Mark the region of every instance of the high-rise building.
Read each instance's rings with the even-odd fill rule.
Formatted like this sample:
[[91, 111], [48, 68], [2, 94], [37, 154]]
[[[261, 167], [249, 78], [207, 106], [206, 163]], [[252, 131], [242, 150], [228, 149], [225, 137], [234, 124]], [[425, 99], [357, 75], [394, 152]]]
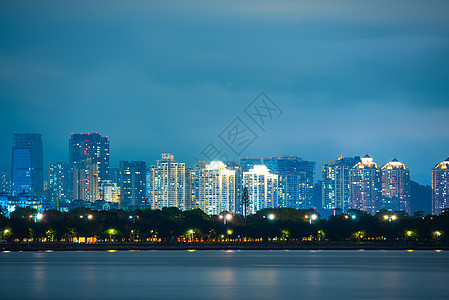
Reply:
[[17, 195], [23, 192], [29, 193], [36, 195], [42, 196], [43, 192], [43, 154], [41, 134], [14, 134], [11, 166], [12, 194]]
[[120, 168], [110, 168], [109, 173], [109, 180], [110, 180], [114, 183], [116, 183], [119, 188], [121, 185], [121, 173]]
[[11, 172], [6, 171], [4, 170], [0, 170], [0, 193], [3, 193], [7, 194], [11, 193], [11, 176], [10, 178]]
[[269, 208], [273, 208], [277, 207], [278, 195], [278, 175], [271, 174], [268, 169], [265, 165], [256, 165], [247, 172], [243, 172], [243, 186], [248, 189], [248, 196], [249, 200], [248, 213], [253, 214], [262, 209]]
[[284, 156], [282, 157], [276, 157], [267, 159], [263, 159], [263, 164], [267, 166], [271, 173], [278, 175], [279, 195], [278, 203], [280, 207], [285, 207], [299, 209], [307, 209], [313, 207], [313, 190], [314, 176], [315, 162], [306, 161], [299, 157], [294, 157]]
[[164, 207], [176, 207], [182, 210], [186, 210], [185, 203], [185, 163], [176, 162], [173, 155], [165, 152], [162, 156], [161, 160], [158, 160], [156, 165], [150, 167], [147, 173], [148, 184], [147, 195], [153, 209], [161, 209]]
[[72, 134], [69, 145], [69, 161], [70, 169], [73, 170], [77, 165], [81, 164], [85, 165], [88, 158], [90, 158], [91, 163], [98, 164], [98, 176], [99, 180], [109, 180], [109, 144], [108, 137], [103, 137], [97, 133], [89, 133], [85, 134], [79, 133], [81, 134]]
[[107, 201], [105, 202], [119, 203], [120, 199], [120, 188], [116, 183], [111, 180], [101, 180], [99, 188], [99, 192], [100, 200]]
[[60, 203], [64, 203], [71, 199], [70, 195], [69, 171], [68, 162], [56, 162], [48, 165], [48, 185], [46, 190], [47, 200], [49, 202], [56, 204], [57, 198], [60, 197]]
[[322, 208], [331, 210], [338, 209], [345, 213], [350, 207], [350, 179], [349, 172], [355, 165], [361, 161], [359, 156], [353, 157], [341, 157], [336, 160], [331, 160], [322, 164]]
[[442, 213], [444, 209], [449, 209], [449, 156], [446, 160], [436, 165], [432, 170], [432, 214], [438, 215]]
[[357, 163], [350, 171], [351, 192], [350, 203], [350, 208], [368, 212], [373, 214], [378, 210], [377, 208], [378, 200], [381, 195], [381, 176], [380, 169], [370, 156], [366, 155], [361, 159], [361, 162]]
[[121, 181], [120, 191], [122, 194], [122, 207], [125, 207], [129, 209], [138, 209], [143, 207], [145, 202], [146, 195], [146, 163], [143, 161], [121, 161], [120, 164]]
[[199, 208], [209, 215], [217, 215], [224, 211], [235, 213], [235, 170], [228, 170], [225, 164], [220, 161], [212, 161], [202, 170], [199, 182]]
[[82, 163], [78, 163], [74, 165], [72, 176], [73, 176], [73, 188], [72, 193], [74, 201], [86, 201], [92, 203], [100, 199], [99, 188], [99, 184], [98, 171], [99, 167], [98, 164], [92, 162], [92, 158], [88, 158]]
[[412, 214], [410, 207], [410, 174], [409, 169], [395, 158], [381, 168], [382, 180], [382, 196], [378, 204], [377, 209], [386, 209], [392, 211], [404, 211], [410, 215]]

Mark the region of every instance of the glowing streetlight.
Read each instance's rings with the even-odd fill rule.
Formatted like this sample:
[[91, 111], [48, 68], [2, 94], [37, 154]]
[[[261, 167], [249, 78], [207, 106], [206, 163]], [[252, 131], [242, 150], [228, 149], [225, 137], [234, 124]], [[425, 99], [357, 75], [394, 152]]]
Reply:
[[275, 216], [273, 213], [269, 213], [271, 214], [268, 214], [267, 218], [271, 221], [274, 221], [276, 217]]
[[394, 221], [398, 218], [397, 217], [396, 215], [385, 215], [383, 216], [384, 220], [388, 221], [386, 220], [390, 221], [388, 222]]
[[91, 214], [90, 214], [86, 217], [90, 220], [93, 219], [93, 215]]
[[439, 239], [443, 234], [444, 233], [440, 231], [436, 231], [432, 233], [434, 234], [432, 235], [434, 235], [436, 239]]
[[314, 221], [318, 219], [318, 215], [314, 213], [315, 214], [309, 215], [311, 216], [306, 216], [306, 219], [309, 219], [309, 223], [312, 224], [312, 221]]
[[191, 243], [193, 240], [195, 231], [192, 229], [191, 228], [188, 232], [191, 236]]
[[116, 230], [112, 228], [110, 230], [109, 228], [107, 232], [109, 233], [109, 238], [111, 242], [112, 240], [112, 235], [115, 235], [116, 234]]
[[232, 214], [228, 213], [224, 215], [222, 214], [219, 215], [219, 218], [222, 219], [224, 224], [225, 224], [229, 221], [231, 221], [233, 217]]

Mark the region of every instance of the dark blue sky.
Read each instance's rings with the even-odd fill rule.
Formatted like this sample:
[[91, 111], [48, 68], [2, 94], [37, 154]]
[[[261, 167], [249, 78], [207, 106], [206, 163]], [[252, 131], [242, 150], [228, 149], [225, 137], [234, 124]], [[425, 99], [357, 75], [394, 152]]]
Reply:
[[268, 124], [266, 132], [254, 128], [259, 137], [242, 155], [249, 156], [297, 155], [321, 165], [322, 160], [368, 153], [381, 165], [396, 157], [410, 167], [413, 179], [421, 183], [430, 183], [430, 169], [449, 155], [449, 2], [443, 0], [351, 1], [318, 0], [310, 1], [232, 1], [223, 1], [112, 1], [77, 1], [70, 3], [59, 1], [11, 1], [2, 3], [0, 11], [0, 140], [0, 167], [9, 168], [13, 133], [43, 133], [45, 163], [68, 159], [68, 142], [71, 132], [99, 132], [110, 137], [112, 162], [123, 160], [143, 160], [154, 162], [162, 152], [173, 152], [177, 159], [189, 162], [237, 116], [244, 116], [243, 109], [261, 91], [265, 91], [285, 112]]

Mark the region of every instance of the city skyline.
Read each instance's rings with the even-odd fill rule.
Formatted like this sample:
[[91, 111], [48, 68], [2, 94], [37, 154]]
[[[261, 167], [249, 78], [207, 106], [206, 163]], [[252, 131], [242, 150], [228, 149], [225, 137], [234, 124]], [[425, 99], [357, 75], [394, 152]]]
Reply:
[[[285, 154], [275, 153], [272, 155], [266, 155], [262, 154], [258, 156], [254, 155], [244, 155], [240, 157], [235, 156], [228, 160], [222, 160], [230, 162], [237, 161], [241, 159], [257, 159], [283, 157], [281, 156], [289, 157], [293, 157], [297, 156], [301, 158], [305, 158], [299, 153], [289, 153]], [[420, 174], [420, 176], [413, 176], [415, 172], [413, 169], [410, 176], [412, 180], [424, 185], [431, 186], [431, 174], [433, 167], [436, 164], [440, 163], [445, 156], [444, 155], [440, 158], [437, 158], [428, 169], [428, 174]], [[43, 151], [43, 157], [47, 156], [47, 162], [44, 158], [44, 169], [50, 165], [59, 162], [67, 162], [71, 160], [70, 147], [69, 147], [67, 159], [48, 159], [48, 155], [45, 155], [46, 151]], [[112, 168], [116, 168], [120, 167], [120, 161], [132, 161], [129, 159], [114, 159], [114, 156], [110, 157], [108, 152], [107, 157], [108, 161], [107, 162]], [[306, 160], [317, 162], [313, 172], [317, 173], [321, 172], [321, 164], [325, 164], [329, 159], [329, 158], [315, 160], [309, 159]], [[214, 159], [197, 159], [195, 156], [186, 158], [186, 166], [193, 166], [196, 162], [202, 160], [207, 161], [211, 161]], [[153, 158], [145, 159], [141, 158], [133, 161], [143, 161], [150, 163], [158, 160], [160, 153], [177, 153], [174, 151], [162, 151]], [[97, 132], [87, 132], [83, 133], [70, 133], [69, 143], [75, 134], [75, 136], [82, 136], [83, 134], [86, 136], [102, 136]], [[398, 155], [389, 155], [390, 158], [378, 163], [382, 166], [390, 162], [397, 157], [401, 157]], [[376, 155], [372, 155], [372, 152], [369, 151], [361, 153], [355, 153], [355, 157], [359, 157], [369, 154], [370, 157], [377, 157]], [[11, 162], [8, 167], [0, 167], [0, 171], [8, 173], [11, 171]], [[17, 135], [27, 135], [32, 134], [43, 135], [38, 133], [13, 133]], [[340, 153], [338, 157], [349, 157], [352, 155], [345, 155], [344, 153]], [[108, 147], [107, 151], [109, 152], [109, 136], [106, 136], [107, 146]], [[44, 171], [43, 174], [45, 180], [48, 180], [48, 173]], [[134, 156], [132, 151], [130, 151], [129, 157]], [[10, 156], [8, 158], [10, 163], [11, 161]], [[406, 163], [408, 167], [411, 163]], [[315, 178], [314, 183], [318, 180]]]
[[[283, 207], [298, 209], [317, 208], [321, 210], [346, 212], [351, 209], [357, 209], [374, 214], [383, 208], [389, 211], [403, 211], [409, 215], [430, 205], [432, 212], [439, 214], [447, 205], [447, 159], [432, 169], [432, 195], [431, 199], [416, 190], [411, 194], [411, 186], [417, 184], [411, 181], [409, 167], [395, 158], [384, 164], [379, 164], [369, 156], [341, 157], [336, 160], [322, 161], [321, 172], [315, 172], [316, 162], [293, 156], [249, 158], [241, 157], [235, 161], [197, 161], [193, 166], [176, 160], [172, 153], [162, 153], [161, 159], [156, 161], [156, 165], [142, 161], [120, 161], [120, 168], [110, 167], [109, 160], [110, 143], [108, 138], [97, 132], [72, 134], [69, 143], [70, 162], [57, 162], [48, 165], [48, 178], [43, 180], [43, 168], [36, 168], [36, 156], [38, 164], [42, 164], [42, 143], [40, 134], [14, 134], [14, 144], [12, 150], [12, 161], [19, 166], [20, 174], [11, 177], [11, 196], [18, 196], [19, 190], [30, 194], [27, 201], [37, 201], [45, 209], [58, 208], [68, 209], [83, 206], [104, 210], [114, 208], [133, 209], [147, 207], [154, 209], [173, 206], [183, 210], [199, 208], [209, 214], [218, 214], [224, 211], [241, 214], [243, 210], [241, 199], [244, 188], [248, 188], [250, 203], [249, 212], [254, 213], [261, 209]], [[2, 189], [7, 190], [7, 178], [3, 176]], [[13, 188], [28, 181], [26, 188]], [[439, 174], [435, 173], [438, 166], [442, 166]], [[42, 189], [35, 189], [35, 185], [43, 185]], [[412, 198], [419, 202], [411, 203]], [[36, 177], [36, 170], [41, 172]]]
[[87, 1], [23, 0], [1, 2], [0, 18], [0, 294], [9, 299], [105, 298], [110, 299], [294, 299], [302, 296], [314, 299], [446, 299], [445, 283], [449, 277], [449, 0], [206, 0], [94, 0]]
[[[284, 1], [273, 3], [263, 0], [257, 9], [239, 1], [232, 1], [229, 7], [223, 4], [205, 6], [198, 1], [191, 1], [188, 5], [180, 1], [173, 5], [140, 2], [123, 9], [116, 3], [101, 2], [85, 11], [70, 3], [60, 4], [49, 2], [21, 6], [14, 2], [6, 3], [0, 13], [2, 41], [0, 48], [2, 70], [0, 78], [2, 128], [0, 135], [1, 141], [10, 141], [12, 133], [35, 132], [42, 134], [45, 149], [44, 164], [67, 160], [67, 136], [74, 132], [100, 132], [109, 135], [112, 146], [111, 161], [155, 161], [160, 153], [172, 152], [182, 161], [189, 162], [232, 121], [243, 114], [246, 107], [261, 91], [265, 92], [284, 112], [263, 130], [249, 118], [242, 118], [258, 138], [244, 150], [243, 156], [269, 157], [282, 155], [301, 156], [317, 163], [329, 158], [369, 154], [381, 163], [396, 157], [410, 167], [412, 180], [430, 186], [430, 168], [448, 155], [449, 144], [448, 95], [449, 62], [447, 37], [449, 21], [445, 13], [447, 4], [438, 0], [397, 2], [383, 1], [341, 1], [337, 6], [333, 1], [323, 0], [311, 3]], [[10, 144], [0, 143], [0, 168], [9, 168]]]

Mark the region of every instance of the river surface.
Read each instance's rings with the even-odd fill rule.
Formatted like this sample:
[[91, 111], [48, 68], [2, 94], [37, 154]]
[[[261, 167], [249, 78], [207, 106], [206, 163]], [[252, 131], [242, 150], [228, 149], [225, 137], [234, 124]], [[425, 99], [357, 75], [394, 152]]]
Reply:
[[222, 299], [441, 299], [449, 299], [449, 251], [340, 251], [308, 251], [254, 251], [121, 251], [23, 252], [0, 252], [0, 299], [23, 299], [28, 298], [51, 299], [83, 299], [87, 298], [108, 299]]

